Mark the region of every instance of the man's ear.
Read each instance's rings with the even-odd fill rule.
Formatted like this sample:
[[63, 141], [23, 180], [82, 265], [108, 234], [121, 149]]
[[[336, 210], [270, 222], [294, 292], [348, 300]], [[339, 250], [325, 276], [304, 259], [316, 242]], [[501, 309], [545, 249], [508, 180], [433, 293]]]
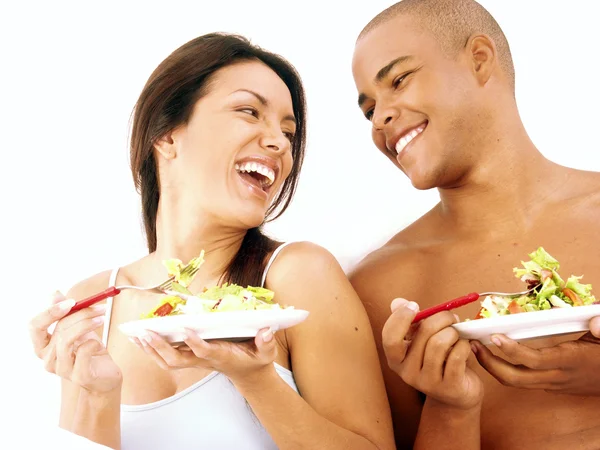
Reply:
[[176, 158], [177, 154], [175, 141], [173, 137], [173, 132], [171, 131], [166, 134], [154, 142], [154, 147], [157, 152], [163, 157], [168, 160]]
[[489, 80], [498, 63], [497, 51], [494, 41], [488, 36], [483, 34], [471, 36], [467, 45], [472, 64], [472, 70], [480, 85], [485, 85]]

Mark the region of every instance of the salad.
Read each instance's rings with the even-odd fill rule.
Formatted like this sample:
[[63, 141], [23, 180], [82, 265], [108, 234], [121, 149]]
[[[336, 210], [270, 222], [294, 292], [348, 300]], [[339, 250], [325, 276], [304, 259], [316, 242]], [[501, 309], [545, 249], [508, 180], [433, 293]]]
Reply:
[[529, 254], [530, 261], [522, 262], [523, 268], [513, 268], [515, 276], [525, 282], [528, 289], [534, 290], [517, 298], [492, 295], [485, 297], [481, 304], [481, 308], [475, 319], [488, 318], [519, 313], [546, 310], [554, 308], [567, 308], [590, 305], [596, 303], [596, 298], [591, 294], [592, 284], [581, 284], [582, 276], [570, 276], [565, 282], [558, 273], [559, 267], [559, 262], [545, 251], [542, 246], [534, 252]]
[[[186, 267], [178, 258], [162, 261], [170, 276], [176, 276], [171, 288], [174, 293], [163, 297], [158, 305], [148, 313], [142, 315], [142, 319], [185, 314], [191, 314], [249, 310], [262, 310], [285, 309], [279, 304], [274, 302], [274, 292], [265, 288], [248, 286], [244, 288], [236, 284], [225, 284], [204, 289], [200, 294], [192, 294], [188, 288], [196, 274], [188, 276], [186, 268], [191, 267], [197, 268], [204, 262], [203, 253], [199, 256], [190, 261]], [[185, 294], [179, 297], [176, 293]]]

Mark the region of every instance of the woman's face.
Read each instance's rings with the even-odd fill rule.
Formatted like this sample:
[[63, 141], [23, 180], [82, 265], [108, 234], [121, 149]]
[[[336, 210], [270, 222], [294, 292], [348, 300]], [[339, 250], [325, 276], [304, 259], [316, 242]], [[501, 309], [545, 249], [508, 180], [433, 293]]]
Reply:
[[207, 94], [196, 103], [189, 121], [174, 130], [156, 144], [162, 198], [167, 197], [188, 207], [210, 214], [225, 224], [251, 228], [261, 224], [272, 201], [291, 171], [293, 162], [291, 150], [291, 144], [296, 128], [291, 95], [286, 85], [273, 70], [261, 62], [247, 61], [228, 66], [215, 73], [207, 87]]

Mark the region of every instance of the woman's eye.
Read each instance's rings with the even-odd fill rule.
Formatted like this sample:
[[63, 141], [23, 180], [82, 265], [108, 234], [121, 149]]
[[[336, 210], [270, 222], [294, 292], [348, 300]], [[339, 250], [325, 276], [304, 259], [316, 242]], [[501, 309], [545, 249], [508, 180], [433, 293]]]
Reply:
[[367, 120], [371, 121], [373, 117], [374, 111], [374, 109], [370, 109], [364, 114]]
[[289, 141], [292, 142], [295, 136], [295, 134], [291, 132], [284, 132], [284, 134]]
[[241, 112], [242, 112], [246, 113], [255, 117], [258, 117], [258, 112], [256, 109], [248, 107], [249, 108], [245, 108], [238, 110]]

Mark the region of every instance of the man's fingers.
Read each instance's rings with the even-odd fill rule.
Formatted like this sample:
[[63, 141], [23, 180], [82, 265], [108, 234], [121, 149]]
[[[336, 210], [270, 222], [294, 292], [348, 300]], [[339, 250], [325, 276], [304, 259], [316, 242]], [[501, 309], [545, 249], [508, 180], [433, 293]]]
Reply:
[[536, 370], [521, 366], [516, 366], [498, 356], [494, 355], [489, 349], [477, 342], [473, 342], [477, 350], [476, 356], [481, 366], [485, 368], [489, 373], [501, 383], [505, 385], [519, 388], [540, 389], [552, 389], [566, 381], [566, 373], [558, 369], [544, 370]]
[[420, 322], [414, 334], [406, 360], [407, 365], [410, 367], [410, 370], [415, 372], [420, 371], [423, 365], [426, 347], [430, 338], [445, 328], [449, 327], [456, 322], [455, 316], [450, 311], [445, 311], [436, 314]]
[[30, 336], [35, 352], [38, 357], [43, 358], [43, 350], [49, 344], [50, 336], [48, 333], [48, 329], [51, 325], [65, 316], [70, 310], [76, 302], [72, 299], [68, 299], [54, 304], [41, 313], [34, 317], [29, 324], [29, 330]]
[[441, 382], [443, 377], [445, 362], [454, 345], [459, 339], [458, 332], [452, 327], [447, 327], [430, 337], [426, 345], [425, 352], [423, 358], [423, 367], [422, 372], [427, 375], [431, 382]]
[[557, 369], [562, 368], [563, 352], [567, 350], [560, 347], [550, 347], [539, 349], [534, 349], [510, 339], [503, 335], [495, 335], [490, 339], [514, 364], [523, 365], [529, 368], [538, 370], [549, 369]]
[[595, 317], [590, 320], [590, 322], [589, 326], [591, 334], [595, 337], [600, 339], [600, 317]]
[[397, 299], [392, 302], [392, 310], [393, 312], [384, 325], [382, 332], [382, 343], [390, 368], [397, 372], [405, 357], [408, 345], [405, 339], [408, 333], [415, 315], [418, 310], [418, 305], [413, 302], [409, 302], [403, 299]]
[[447, 358], [443, 376], [444, 381], [446, 381], [450, 384], [458, 383], [460, 379], [464, 379], [467, 366], [467, 362], [469, 359], [471, 352], [471, 347], [469, 341], [463, 340], [459, 340], [453, 347], [449, 353]]

